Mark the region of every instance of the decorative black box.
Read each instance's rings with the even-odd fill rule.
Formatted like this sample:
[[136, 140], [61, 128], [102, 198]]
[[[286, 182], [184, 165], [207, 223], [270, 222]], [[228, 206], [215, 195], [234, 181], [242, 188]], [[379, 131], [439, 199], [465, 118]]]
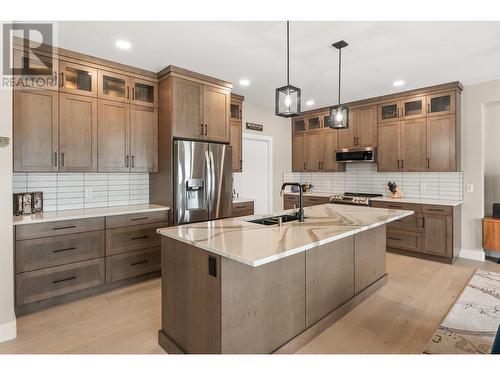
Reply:
[[17, 216], [22, 215], [26, 215], [44, 211], [43, 210], [43, 192], [28, 192], [24, 193], [17, 193], [13, 194], [13, 213]]
[[496, 218], [500, 218], [500, 203], [494, 203], [493, 206], [493, 217]]

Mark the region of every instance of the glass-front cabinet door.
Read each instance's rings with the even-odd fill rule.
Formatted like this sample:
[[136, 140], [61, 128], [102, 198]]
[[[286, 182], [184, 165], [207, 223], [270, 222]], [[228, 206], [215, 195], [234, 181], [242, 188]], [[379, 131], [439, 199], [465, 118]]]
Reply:
[[321, 125], [321, 116], [317, 115], [318, 116], [314, 116], [308, 117], [307, 122], [307, 129], [309, 130], [313, 130], [320, 129]]
[[[19, 76], [20, 80], [15, 79], [17, 83], [16, 88], [25, 88], [29, 89], [34, 88], [58, 90], [58, 61], [51, 56], [47, 56], [40, 54], [36, 56], [32, 56], [32, 53], [14, 49], [13, 54], [12, 68], [16, 70], [15, 74]], [[33, 78], [42, 78], [40, 79], [30, 79]]]
[[134, 78], [131, 85], [132, 89], [131, 95], [131, 99], [134, 104], [146, 106], [158, 107], [158, 101], [157, 84], [146, 80], [140, 80]]
[[293, 118], [292, 122], [293, 126], [293, 131], [294, 133], [306, 131], [306, 123], [305, 118], [301, 117], [295, 117], [297, 118]]
[[60, 61], [59, 67], [60, 85], [60, 91], [63, 92], [95, 97], [97, 95], [97, 69], [83, 65], [65, 61]]
[[425, 104], [426, 100], [425, 95], [421, 97], [417, 97], [408, 99], [402, 101], [402, 116], [406, 119], [417, 118], [426, 116], [426, 111]]
[[379, 112], [378, 116], [379, 122], [391, 122], [400, 117], [400, 103], [401, 102], [397, 101], [395, 102], [391, 102], [382, 104], [378, 106], [378, 112]]
[[242, 118], [242, 103], [238, 101], [232, 100], [230, 106], [230, 119], [233, 120], [241, 120]]
[[456, 95], [454, 91], [450, 92], [442, 93], [427, 96], [427, 111], [429, 116], [444, 115], [448, 114], [455, 113], [455, 95]]
[[115, 73], [99, 70], [98, 89], [98, 97], [100, 98], [118, 101], [123, 102], [128, 102], [131, 98], [130, 86], [129, 77], [127, 76]]
[[331, 119], [329, 114], [327, 113], [328, 114], [323, 114], [322, 116], [323, 128], [330, 128], [331, 123]]

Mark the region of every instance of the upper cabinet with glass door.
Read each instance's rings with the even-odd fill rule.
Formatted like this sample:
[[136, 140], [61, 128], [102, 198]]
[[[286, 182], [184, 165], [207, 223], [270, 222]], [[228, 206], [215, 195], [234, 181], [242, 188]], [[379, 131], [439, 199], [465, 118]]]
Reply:
[[127, 102], [131, 100], [130, 80], [128, 76], [116, 73], [99, 70], [98, 79], [98, 98], [113, 100], [123, 102]]
[[241, 120], [242, 118], [242, 102], [241, 102], [238, 100], [232, 100], [230, 106], [230, 120]]
[[[58, 70], [58, 61], [51, 56], [38, 53], [36, 57], [32, 52], [26, 52], [18, 49], [14, 49], [13, 54], [13, 68], [18, 70], [19, 73], [14, 73], [19, 75], [20, 80], [15, 81], [19, 83], [14, 87], [18, 88], [35, 89], [45, 89], [58, 90], [57, 74]], [[34, 77], [42, 79], [30, 79]]]
[[157, 107], [158, 105], [158, 87], [157, 83], [149, 81], [132, 78], [131, 81], [131, 101], [135, 104], [144, 106]]
[[388, 122], [392, 122], [400, 117], [400, 102], [399, 100], [397, 101], [380, 104], [378, 107], [378, 121], [379, 123]]
[[94, 97], [97, 97], [97, 69], [83, 65], [65, 61], [60, 61], [59, 65], [60, 85], [60, 91], [63, 92]]
[[433, 116], [450, 114], [455, 113], [455, 106], [456, 94], [454, 90], [450, 92], [440, 93], [427, 96], [427, 112], [428, 116]]
[[292, 121], [293, 133], [302, 132], [306, 130], [306, 119], [303, 117], [296, 117], [292, 119]]
[[307, 118], [307, 129], [310, 130], [316, 130], [321, 128], [321, 122], [322, 118], [320, 114], [316, 115], [313, 115]]
[[405, 119], [410, 119], [424, 117], [426, 116], [426, 107], [425, 109], [426, 97], [424, 96], [417, 97], [402, 100], [401, 105], [401, 110], [400, 115]]

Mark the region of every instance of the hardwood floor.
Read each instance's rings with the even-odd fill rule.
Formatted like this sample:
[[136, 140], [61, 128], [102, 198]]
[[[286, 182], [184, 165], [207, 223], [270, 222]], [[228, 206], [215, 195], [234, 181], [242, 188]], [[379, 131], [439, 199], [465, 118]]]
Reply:
[[[476, 262], [459, 259], [453, 266], [389, 253], [387, 257], [388, 284], [298, 351], [298, 353], [421, 353], [437, 327], [462, 290], [476, 268], [485, 268], [500, 272], [500, 265], [490, 262]], [[19, 318], [18, 323], [18, 337], [14, 340], [0, 344], [0, 353], [164, 353], [157, 343], [157, 331], [160, 326], [160, 279], [156, 279]]]

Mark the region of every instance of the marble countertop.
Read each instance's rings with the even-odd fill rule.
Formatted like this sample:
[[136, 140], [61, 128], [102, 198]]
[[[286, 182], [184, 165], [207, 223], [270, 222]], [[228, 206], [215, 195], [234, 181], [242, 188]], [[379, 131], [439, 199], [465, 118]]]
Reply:
[[232, 202], [235, 203], [252, 202], [256, 201], [255, 200], [255, 199], [239, 197], [240, 198], [233, 198]]
[[39, 213], [32, 215], [13, 216], [13, 224], [17, 225], [39, 223], [57, 221], [63, 220], [80, 219], [108, 216], [129, 214], [158, 211], [169, 210], [169, 207], [162, 206], [154, 204], [140, 204], [134, 205], [96, 208], [73, 210], [69, 210], [46, 212]]
[[[261, 216], [257, 215], [241, 218], [231, 218], [158, 229], [160, 234], [254, 267], [266, 264], [319, 246], [396, 220], [411, 215], [414, 211], [409, 211], [375, 208], [347, 205], [326, 204], [305, 208], [305, 222], [301, 223], [297, 221], [286, 223], [281, 226], [267, 226], [248, 222], [255, 218], [266, 217], [271, 215]], [[279, 214], [292, 212], [288, 210]]]
[[[372, 201], [377, 201], [398, 202], [405, 203], [424, 204], [433, 205], [456, 206], [461, 205], [464, 201], [430, 199], [410, 198], [393, 198], [389, 196], [383, 196], [379, 197], [371, 198]], [[309, 196], [328, 197], [335, 194], [343, 194], [341, 193], [332, 193], [312, 192], [304, 193], [304, 196]], [[299, 195], [299, 193], [285, 192], [285, 194]]]

